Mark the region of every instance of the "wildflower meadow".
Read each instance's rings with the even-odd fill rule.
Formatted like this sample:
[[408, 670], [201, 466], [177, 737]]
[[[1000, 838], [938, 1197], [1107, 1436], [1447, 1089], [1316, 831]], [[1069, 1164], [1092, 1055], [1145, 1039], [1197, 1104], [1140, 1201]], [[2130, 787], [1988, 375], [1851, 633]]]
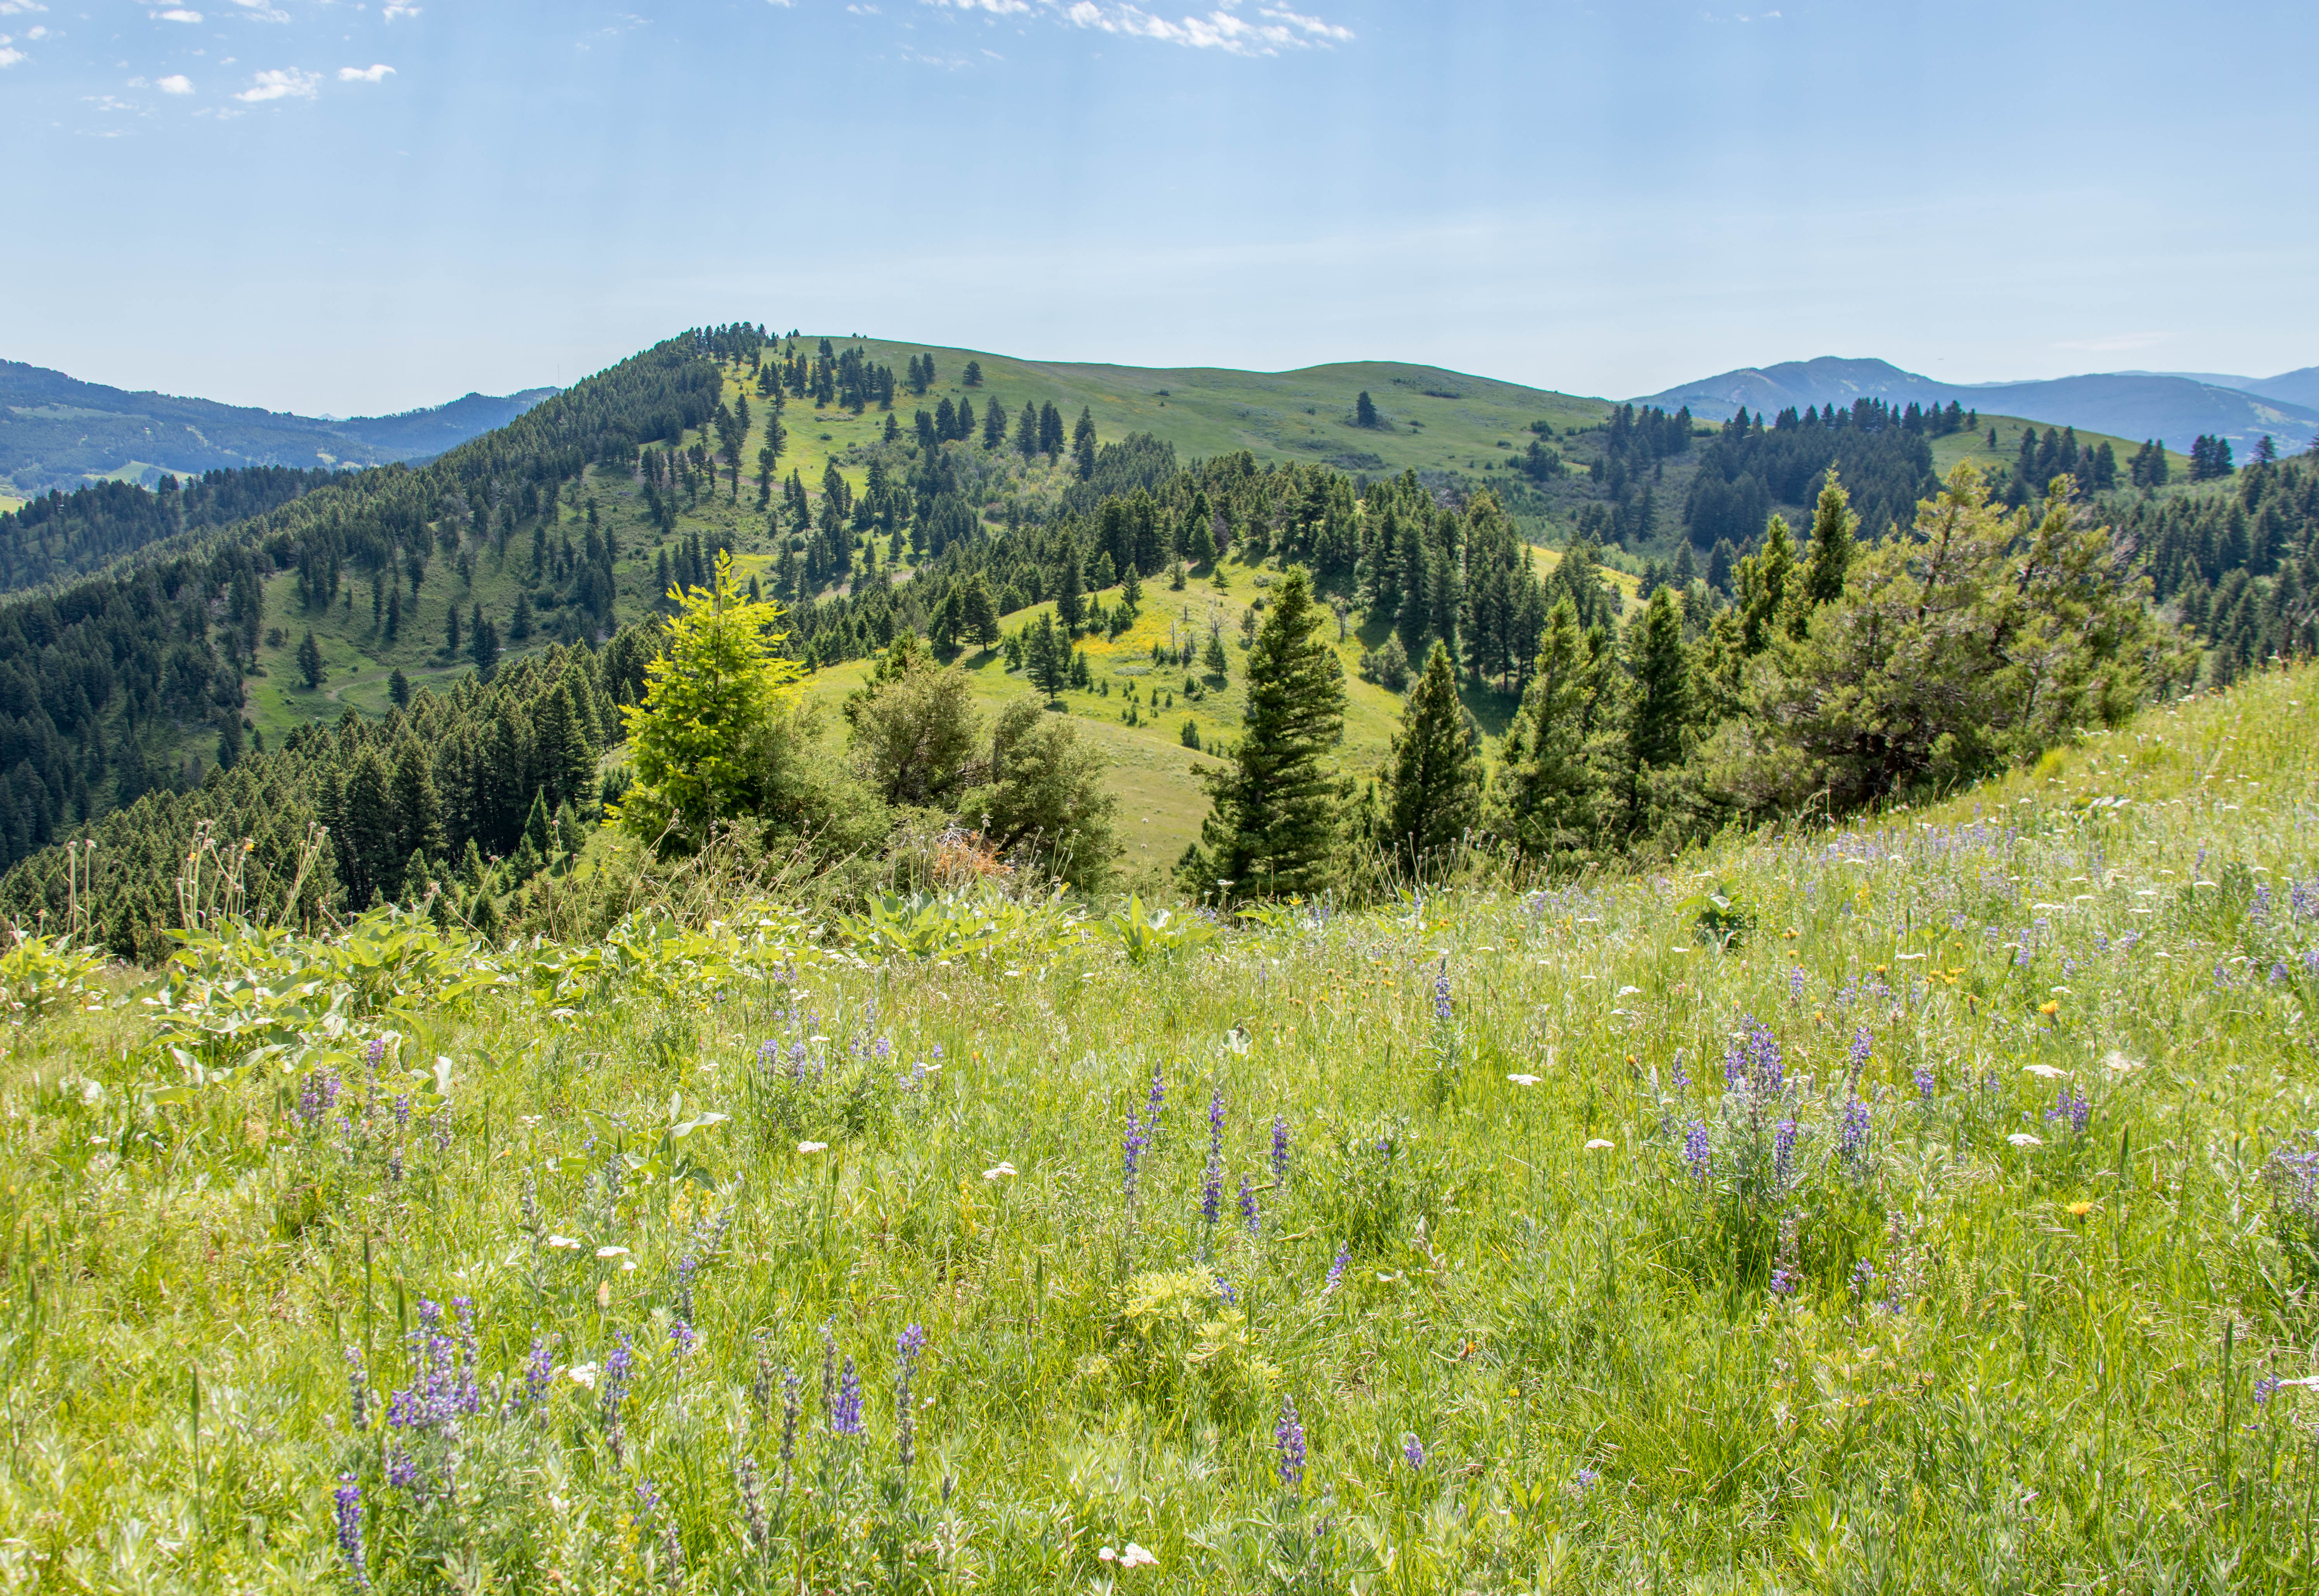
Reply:
[[1380, 909], [1292, 903], [1242, 920], [970, 895], [819, 924], [771, 903], [682, 920], [633, 916], [600, 943], [488, 946], [384, 912], [324, 940], [222, 923], [192, 933], [158, 977], [105, 968], [60, 935], [26, 937], [0, 963], [10, 1021], [0, 1078], [0, 1584], [51, 1591], [2308, 1591], [2319, 1585], [2319, 1112], [2310, 1010], [2319, 992], [2318, 675], [2296, 671], [2149, 713], [1998, 783], [1836, 828], [1731, 838], [1652, 871], [1415, 896]]

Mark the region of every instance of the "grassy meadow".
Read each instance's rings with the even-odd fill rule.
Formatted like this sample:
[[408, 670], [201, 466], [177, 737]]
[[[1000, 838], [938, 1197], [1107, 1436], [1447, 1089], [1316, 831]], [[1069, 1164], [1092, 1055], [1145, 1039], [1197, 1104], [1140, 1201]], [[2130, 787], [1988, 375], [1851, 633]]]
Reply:
[[2310, 670], [2161, 709], [1986, 789], [1830, 831], [1729, 840], [1656, 873], [1455, 890], [1360, 913], [1301, 904], [1225, 928], [983, 890], [917, 915], [812, 924], [770, 903], [626, 927], [602, 944], [484, 949], [381, 919], [330, 941], [213, 926], [151, 984], [36, 944], [0, 962], [14, 1015], [0, 1063], [0, 1581], [38, 1591], [2302, 1591], [2319, 1582], [2319, 1195], [2311, 1009], [2319, 984]]

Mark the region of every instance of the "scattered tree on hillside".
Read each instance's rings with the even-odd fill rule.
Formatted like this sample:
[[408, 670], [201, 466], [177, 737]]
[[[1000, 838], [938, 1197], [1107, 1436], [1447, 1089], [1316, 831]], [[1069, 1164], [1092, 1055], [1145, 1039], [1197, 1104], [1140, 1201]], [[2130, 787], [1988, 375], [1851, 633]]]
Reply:
[[1249, 655], [1242, 734], [1225, 767], [1202, 776], [1213, 800], [1199, 842], [1188, 848], [1178, 869], [1188, 889], [1251, 897], [1316, 893], [1332, 879], [1345, 787], [1323, 759], [1341, 741], [1345, 693], [1341, 666], [1332, 645], [1320, 633], [1322, 618], [1302, 571], [1292, 569], [1282, 581]]
[[1381, 794], [1380, 838], [1403, 870], [1421, 873], [1429, 861], [1459, 842], [1479, 821], [1483, 766], [1469, 739], [1455, 669], [1445, 646], [1437, 640], [1403, 708], [1402, 722], [1388, 752]]
[[296, 653], [296, 660], [302, 681], [309, 690], [318, 690], [325, 679], [326, 672], [323, 659], [314, 634], [310, 628], [304, 635]]

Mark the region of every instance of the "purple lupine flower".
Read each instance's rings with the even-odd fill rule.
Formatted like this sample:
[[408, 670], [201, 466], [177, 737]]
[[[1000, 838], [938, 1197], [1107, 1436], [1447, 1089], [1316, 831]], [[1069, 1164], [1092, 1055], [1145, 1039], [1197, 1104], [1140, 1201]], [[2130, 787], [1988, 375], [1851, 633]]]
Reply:
[[1773, 1181], [1775, 1189], [1782, 1192], [1791, 1189], [1793, 1183], [1793, 1150], [1799, 1129], [1798, 1123], [1792, 1117], [1781, 1120], [1775, 1127], [1773, 1159]]
[[1703, 1186], [1710, 1177], [1710, 1156], [1708, 1129], [1703, 1120], [1693, 1120], [1687, 1128], [1683, 1155], [1691, 1174]]
[[633, 1375], [635, 1358], [630, 1336], [622, 1331], [617, 1344], [605, 1358], [600, 1399], [604, 1424], [608, 1430], [616, 1430], [619, 1426], [621, 1411]]
[[785, 1492], [791, 1485], [801, 1403], [800, 1393], [801, 1380], [793, 1371], [784, 1368], [782, 1379], [783, 1399], [783, 1419], [780, 1454], [782, 1469], [782, 1487]]
[[333, 1109], [339, 1096], [340, 1083], [335, 1072], [326, 1069], [310, 1071], [302, 1082], [297, 1110], [297, 1116], [302, 1127], [311, 1132], [316, 1129]]
[[1249, 1232], [1253, 1236], [1259, 1232], [1260, 1225], [1260, 1216], [1258, 1200], [1251, 1177], [1245, 1174], [1240, 1178], [1238, 1208]]
[[826, 1322], [821, 1330], [823, 1355], [821, 1375], [820, 1412], [825, 1421], [834, 1420], [838, 1395], [838, 1358], [831, 1325]]
[[2267, 924], [2269, 915], [2273, 892], [2268, 883], [2259, 883], [2255, 888], [2250, 911], [2250, 917], [2258, 924]]
[[2226, 965], [2217, 962], [2214, 971], [2214, 985], [2218, 989], [2228, 989], [2233, 983]]
[[1672, 1078], [1674, 1085], [1677, 1091], [1688, 1091], [1692, 1084], [1685, 1067], [1685, 1057], [1683, 1050], [1678, 1049], [1674, 1057], [1672, 1067]]
[[1201, 1209], [1204, 1223], [1212, 1229], [1217, 1222], [1220, 1213], [1223, 1179], [1222, 1148], [1224, 1116], [1223, 1098], [1220, 1086], [1214, 1089], [1208, 1118], [1211, 1131], [1211, 1143], [1203, 1179]]
[[1800, 1005], [1803, 996], [1806, 982], [1805, 972], [1800, 964], [1791, 968], [1790, 975], [1791, 1003]]
[[2288, 967], [2284, 961], [2275, 961], [2269, 973], [2269, 980], [2271, 984], [2278, 984], [2289, 978], [2290, 973]]
[[698, 1337], [691, 1321], [693, 1318], [693, 1278], [698, 1267], [698, 1259], [688, 1254], [680, 1260], [676, 1273], [676, 1298], [672, 1317], [671, 1336], [673, 1350], [680, 1359], [690, 1352], [697, 1343]]
[[1214, 1283], [1218, 1295], [1224, 1306], [1231, 1307], [1236, 1303], [1236, 1291], [1226, 1278], [1220, 1275], [1214, 1278]]
[[393, 1114], [398, 1130], [408, 1130], [411, 1113], [411, 1099], [408, 1094], [399, 1094], [393, 1100]]
[[1850, 1078], [1856, 1082], [1872, 1052], [1874, 1040], [1872, 1032], [1865, 1027], [1857, 1028], [1848, 1050], [1847, 1064]]
[[851, 1354], [844, 1358], [836, 1401], [831, 1418], [831, 1431], [836, 1435], [858, 1436], [863, 1433], [862, 1406], [860, 1378]]
[[2306, 970], [2314, 974], [2319, 974], [2319, 948], [2314, 948], [2306, 951], [2302, 958]]
[[1592, 1468], [1582, 1466], [1574, 1473], [1570, 1484], [1571, 1493], [1584, 1499], [1599, 1484], [1601, 1477], [1599, 1472]]
[[365, 1045], [365, 1068], [374, 1072], [383, 1067], [386, 1048], [384, 1037], [374, 1037]]
[[1413, 1432], [1405, 1432], [1402, 1439], [1402, 1452], [1405, 1465], [1412, 1471], [1421, 1471], [1425, 1465], [1427, 1454], [1422, 1443]]
[[2253, 1398], [2258, 1406], [2266, 1405], [2277, 1390], [2280, 1388], [2282, 1382], [2276, 1377], [2265, 1376], [2255, 1383], [2253, 1389]]
[[1349, 1261], [1349, 1248], [1341, 1243], [1328, 1271], [1322, 1294], [1326, 1295], [1332, 1293], [1339, 1287]]
[[416, 1490], [420, 1482], [420, 1471], [416, 1462], [399, 1441], [391, 1441], [385, 1450], [385, 1474], [391, 1488], [408, 1492]]
[[350, 1424], [353, 1430], [359, 1433], [368, 1428], [369, 1393], [366, 1371], [360, 1351], [350, 1345], [344, 1354], [347, 1366]]
[[1434, 986], [1434, 1013], [1436, 1021], [1446, 1024], [1452, 1019], [1453, 1014], [1450, 998], [1450, 983], [1447, 974], [1446, 955], [1440, 960]]
[[2090, 1105], [2088, 1100], [2075, 1092], [2070, 1083], [2064, 1082], [2059, 1089], [2055, 1105], [2045, 1112], [2044, 1117], [2047, 1123], [2066, 1123], [2073, 1132], [2083, 1132], [2089, 1122]]
[[770, 1525], [762, 1508], [758, 1483], [758, 1472], [754, 1459], [744, 1452], [735, 1461], [735, 1486], [743, 1509], [744, 1519], [751, 1548], [762, 1554], [768, 1548], [770, 1536]]
[[545, 1402], [553, 1379], [553, 1339], [547, 1336], [534, 1336], [526, 1365], [524, 1380], [528, 1404], [536, 1410]]
[[1749, 1078], [1766, 1092], [1777, 1094], [1782, 1088], [1783, 1075], [1781, 1050], [1772, 1030], [1749, 1015], [1744, 1023], [1746, 1032], [1746, 1067]]
[[792, 1078], [802, 1080], [805, 1077], [808, 1060], [808, 1050], [806, 1042], [799, 1039], [792, 1042], [790, 1051], [790, 1068]]
[[1126, 1128], [1123, 1140], [1123, 1189], [1124, 1197], [1132, 1203], [1136, 1194], [1138, 1170], [1142, 1155], [1148, 1144], [1148, 1132], [1140, 1124], [1133, 1110], [1130, 1108], [1126, 1116]]
[[1854, 1291], [1860, 1300], [1866, 1302], [1872, 1292], [1878, 1275], [1871, 1260], [1863, 1258], [1857, 1261], [1850, 1276], [1850, 1282]]
[[463, 1296], [452, 1299], [452, 1306], [458, 1321], [458, 1375], [454, 1387], [453, 1399], [456, 1412], [473, 1415], [480, 1410], [481, 1393], [478, 1375], [479, 1356], [474, 1327], [474, 1312], [472, 1299]]
[[647, 1479], [639, 1482], [636, 1489], [636, 1507], [634, 1517], [639, 1524], [649, 1522], [658, 1512], [661, 1506], [661, 1499], [655, 1486]]
[[350, 1582], [359, 1591], [369, 1588], [363, 1539], [363, 1509], [361, 1490], [353, 1474], [341, 1474], [333, 1498], [338, 1543], [347, 1567]]
[[1871, 1128], [1871, 1114], [1868, 1104], [1854, 1096], [1847, 1103], [1843, 1112], [1839, 1152], [1845, 1162], [1856, 1167], [1864, 1163], [1868, 1155]]
[[1913, 1072], [1913, 1079], [1923, 1104], [1928, 1105], [1933, 1102], [1936, 1087], [1936, 1079], [1930, 1067], [1920, 1064]]
[[[1290, 1159], [1289, 1132], [1284, 1117], [1277, 1115], [1273, 1123], [1271, 1148], [1271, 1166], [1276, 1186], [1285, 1186], [1288, 1178]], [[2319, 950], [2314, 950], [2314, 957], [2319, 957]]]
[[1302, 1484], [1306, 1461], [1305, 1434], [1292, 1397], [1285, 1397], [1275, 1437], [1280, 1483], [1286, 1488], [1294, 1490]]
[[1165, 1101], [1165, 1084], [1160, 1069], [1156, 1065], [1148, 1096], [1146, 1130], [1148, 1137], [1157, 1137]]
[[914, 1461], [915, 1424], [912, 1400], [912, 1384], [918, 1360], [925, 1348], [927, 1338], [921, 1326], [912, 1323], [898, 1335], [896, 1387], [897, 1441], [899, 1470], [906, 1477]]

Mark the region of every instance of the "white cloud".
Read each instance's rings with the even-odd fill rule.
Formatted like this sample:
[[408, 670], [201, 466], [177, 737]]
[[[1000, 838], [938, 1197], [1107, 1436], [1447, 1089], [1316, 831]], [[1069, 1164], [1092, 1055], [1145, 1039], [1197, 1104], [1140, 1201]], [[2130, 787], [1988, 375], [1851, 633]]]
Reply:
[[203, 16], [200, 12], [180, 7], [152, 14], [156, 20], [189, 24], [198, 24], [203, 21]]
[[374, 84], [381, 83], [386, 76], [393, 75], [395, 68], [383, 64], [375, 64], [366, 68], [345, 67], [338, 69], [337, 76], [340, 82], [365, 82]]
[[421, 8], [416, 5], [404, 4], [400, 0], [389, 0], [389, 4], [384, 6], [382, 14], [383, 20], [389, 23], [403, 18], [419, 15]]
[[25, 53], [9, 47], [7, 36], [0, 34], [0, 68], [6, 68], [30, 58]]
[[234, 4], [249, 14], [251, 20], [276, 23], [288, 23], [292, 19], [288, 14], [272, 6], [269, 0], [232, 0]]
[[1241, 0], [1224, 0], [1215, 9], [1171, 20], [1125, 0], [1039, 0], [1035, 6], [1028, 0], [920, 0], [939, 8], [1002, 16], [1045, 11], [1060, 21], [1078, 28], [1239, 55], [1273, 55], [1290, 49], [1322, 48], [1355, 39], [1351, 29], [1280, 5], [1259, 6], [1256, 22], [1239, 14]]
[[0, 0], [0, 15], [23, 14], [44, 12], [47, 8], [36, 0]]
[[232, 97], [243, 103], [259, 103], [293, 97], [311, 98], [315, 96], [320, 75], [294, 69], [270, 69], [257, 72], [254, 87], [238, 93]]
[[167, 94], [176, 95], [188, 95], [194, 92], [194, 85], [185, 74], [170, 75], [157, 81], [156, 86]]

